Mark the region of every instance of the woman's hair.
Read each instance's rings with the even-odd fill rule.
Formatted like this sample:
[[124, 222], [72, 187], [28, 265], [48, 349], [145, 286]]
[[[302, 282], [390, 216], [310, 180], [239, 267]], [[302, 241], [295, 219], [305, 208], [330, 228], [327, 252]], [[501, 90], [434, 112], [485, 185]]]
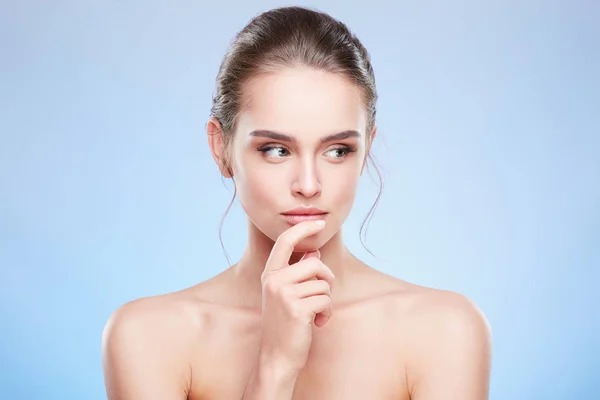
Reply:
[[[221, 167], [231, 172], [230, 153], [238, 115], [248, 99], [243, 97], [243, 90], [247, 82], [258, 75], [288, 67], [303, 66], [333, 73], [345, 77], [360, 88], [367, 115], [366, 131], [369, 136], [375, 123], [377, 96], [374, 73], [367, 50], [346, 25], [325, 13], [302, 7], [282, 7], [265, 12], [255, 17], [235, 36], [221, 64], [216, 80], [216, 87], [213, 97], [211, 115], [219, 121], [224, 145], [224, 155]], [[370, 220], [381, 196], [382, 188], [381, 174], [368, 148], [367, 156], [375, 168], [380, 181], [380, 189], [376, 199], [361, 227], [360, 239], [363, 244], [363, 229]], [[233, 203], [236, 191], [223, 219]]]

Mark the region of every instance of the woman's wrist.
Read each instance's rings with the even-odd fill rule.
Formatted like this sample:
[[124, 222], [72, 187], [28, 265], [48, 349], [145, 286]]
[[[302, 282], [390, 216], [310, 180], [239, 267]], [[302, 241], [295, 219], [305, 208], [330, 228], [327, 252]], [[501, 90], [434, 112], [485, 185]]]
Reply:
[[281, 361], [271, 358], [260, 356], [248, 380], [242, 400], [284, 400], [291, 399], [293, 395], [295, 385], [299, 372], [291, 368]]

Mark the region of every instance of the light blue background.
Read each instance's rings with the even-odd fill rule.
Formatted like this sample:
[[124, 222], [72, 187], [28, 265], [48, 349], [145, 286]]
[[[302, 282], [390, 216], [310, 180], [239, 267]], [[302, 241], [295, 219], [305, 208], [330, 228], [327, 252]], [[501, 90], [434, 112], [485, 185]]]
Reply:
[[[600, 399], [600, 298], [598, 291], [600, 248], [600, 1], [463, 1], [365, 2], [350, 7], [347, 2], [298, 2], [320, 8], [347, 23], [357, 33], [372, 54], [380, 96], [376, 152], [385, 172], [385, 192], [368, 234], [368, 246], [380, 259], [374, 259], [360, 245], [357, 231], [376, 194], [377, 185], [365, 178], [355, 209], [345, 228], [346, 240], [358, 256], [383, 271], [418, 284], [459, 291], [474, 300], [486, 314], [493, 328], [494, 350], [491, 399]], [[166, 1], [3, 1], [0, 5], [0, 399], [103, 399], [104, 393], [100, 353], [101, 331], [112, 310], [134, 298], [178, 290], [210, 277], [227, 267], [218, 238], [218, 222], [231, 196], [230, 185], [224, 187], [209, 153], [204, 130], [219, 62], [233, 36], [254, 14], [285, 3], [273, 1], [232, 2]], [[226, 219], [223, 236], [228, 252], [236, 260], [245, 245], [245, 221], [239, 206]]]

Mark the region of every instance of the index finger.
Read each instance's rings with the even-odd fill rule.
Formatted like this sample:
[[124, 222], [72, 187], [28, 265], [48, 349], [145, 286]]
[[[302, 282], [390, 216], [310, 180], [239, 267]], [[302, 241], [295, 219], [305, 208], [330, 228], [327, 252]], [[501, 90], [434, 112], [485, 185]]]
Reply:
[[321, 220], [316, 221], [308, 221], [302, 222], [293, 226], [281, 234], [277, 239], [273, 247], [265, 266], [265, 271], [274, 271], [288, 266], [288, 262], [293, 252], [294, 247], [302, 240], [320, 231], [325, 226], [325, 221]]

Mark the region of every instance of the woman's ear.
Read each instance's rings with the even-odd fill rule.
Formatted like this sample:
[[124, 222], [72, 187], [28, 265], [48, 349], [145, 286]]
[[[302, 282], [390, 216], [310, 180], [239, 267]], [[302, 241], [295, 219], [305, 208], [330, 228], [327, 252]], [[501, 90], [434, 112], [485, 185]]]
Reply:
[[208, 138], [208, 142], [211, 153], [222, 175], [226, 178], [231, 178], [233, 175], [228, 163], [225, 145], [224, 144], [223, 131], [220, 122], [215, 117], [211, 117], [207, 123], [206, 128]]
[[377, 132], [377, 127], [378, 126], [374, 125], [372, 130], [371, 133], [369, 143], [369, 149], [371, 148], [372, 144]]
[[363, 164], [361, 170], [361, 176], [362, 174], [372, 147], [372, 144], [377, 132], [377, 127], [378, 126], [374, 125], [369, 137], [367, 140], [366, 147], [365, 158], [364, 156]]

